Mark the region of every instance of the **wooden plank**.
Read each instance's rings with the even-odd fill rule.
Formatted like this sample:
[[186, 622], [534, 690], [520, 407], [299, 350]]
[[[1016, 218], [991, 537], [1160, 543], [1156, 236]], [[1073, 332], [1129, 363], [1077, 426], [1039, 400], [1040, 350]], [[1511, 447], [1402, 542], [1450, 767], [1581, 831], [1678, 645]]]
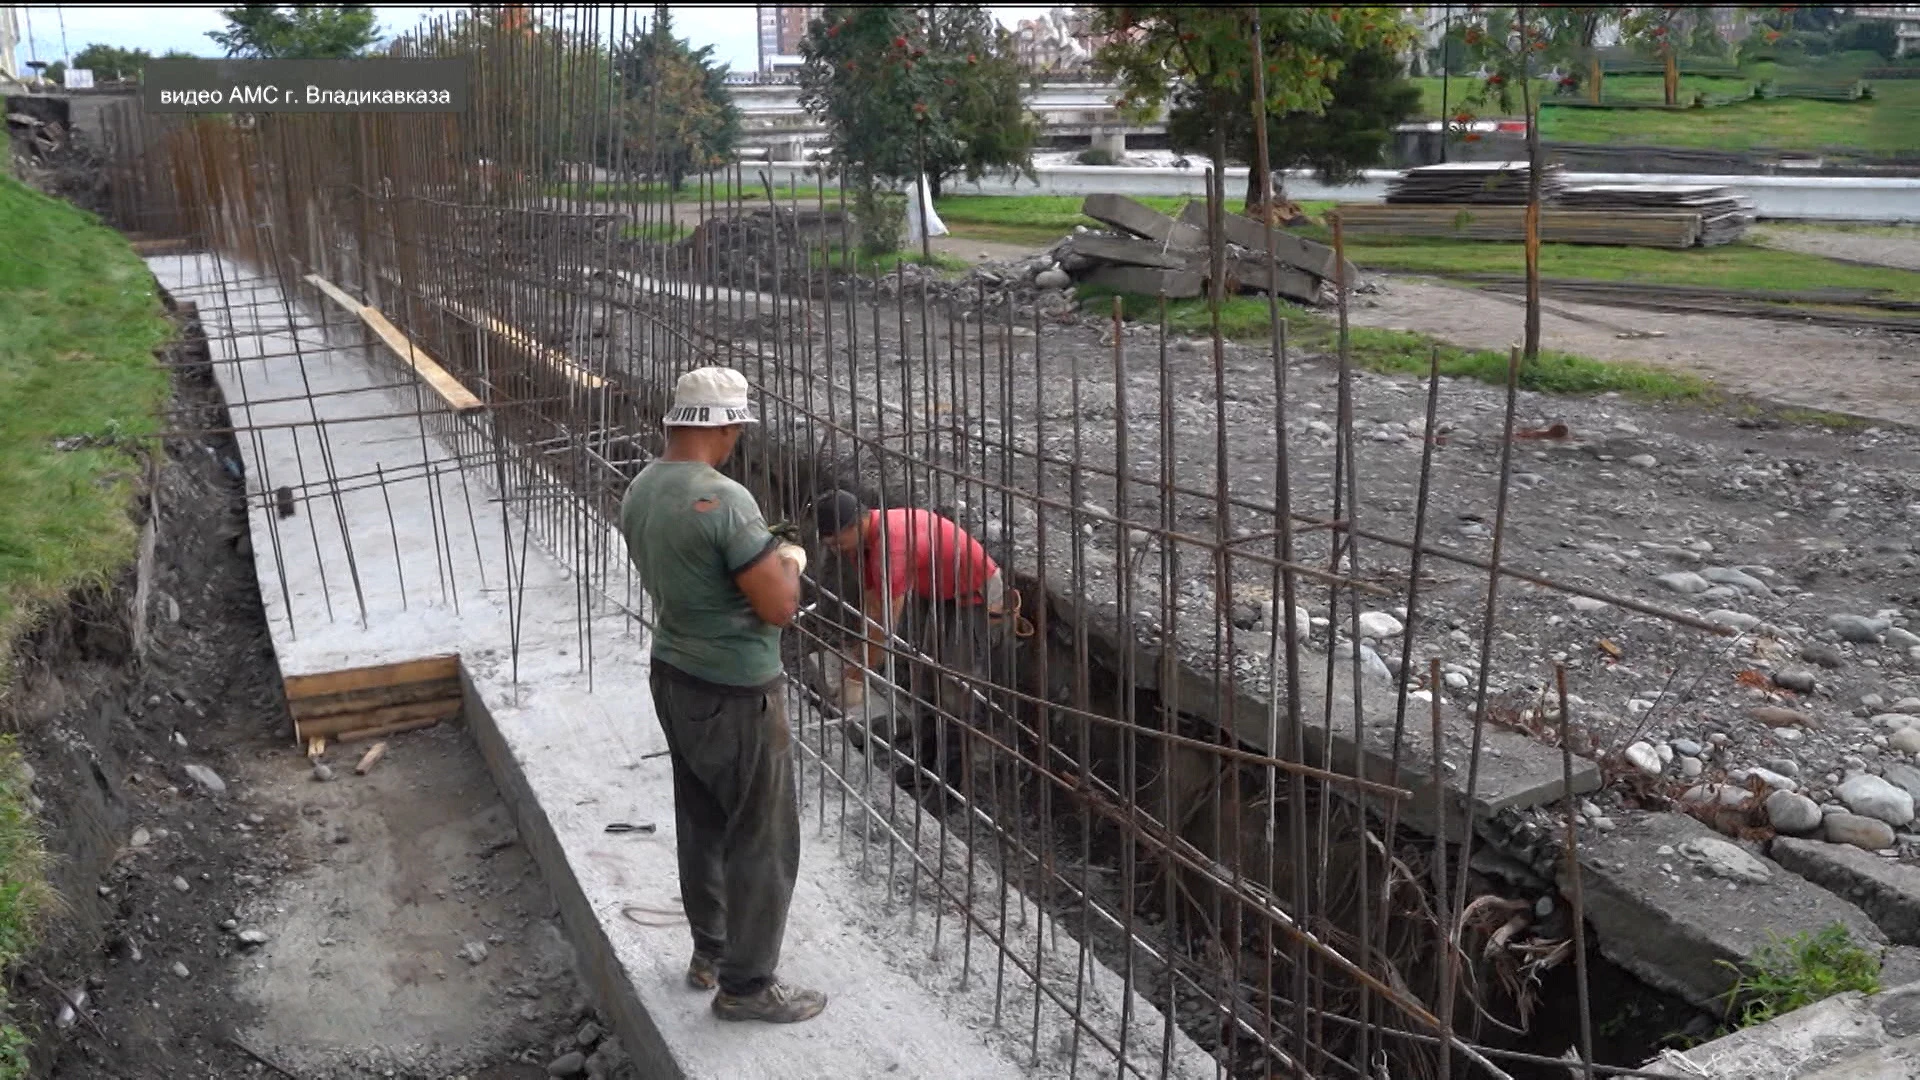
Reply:
[[324, 755], [327, 742], [325, 737], [316, 736], [308, 740], [307, 757], [316, 759]]
[[550, 366], [583, 389], [596, 390], [604, 388], [607, 384], [605, 379], [593, 373], [583, 364], [562, 352], [539, 341], [521, 329], [505, 323], [488, 313], [469, 308], [452, 300], [439, 300], [440, 305], [457, 316], [497, 336]]
[[[1343, 204], [1337, 208], [1347, 235], [1443, 237], [1501, 242], [1525, 240], [1525, 206], [1472, 206], [1441, 204]], [[1541, 239], [1547, 242], [1613, 246], [1680, 248], [1692, 247], [1700, 237], [1701, 214], [1691, 211], [1582, 210], [1542, 208], [1540, 222]]]
[[354, 770], [357, 775], [366, 775], [379, 761], [386, 753], [388, 746], [388, 742], [382, 741], [372, 746], [360, 759]]
[[1158, 242], [1173, 251], [1199, 251], [1206, 246], [1204, 232], [1123, 196], [1110, 194], [1089, 195], [1083, 202], [1082, 213], [1117, 229]]
[[343, 733], [338, 737], [342, 743], [374, 738], [379, 738], [414, 730], [430, 727], [440, 723], [442, 719], [422, 719], [410, 721], [399, 722], [376, 728], [366, 729]]
[[461, 687], [458, 678], [428, 680], [331, 695], [306, 697], [289, 702], [290, 710], [296, 720], [304, 721], [327, 716], [432, 700], [461, 695]]
[[1154, 296], [1164, 293], [1167, 297], [1176, 299], [1197, 297], [1203, 293], [1204, 277], [1199, 270], [1175, 270], [1120, 266], [1105, 266], [1094, 268], [1081, 276], [1080, 283], [1108, 288], [1121, 293]]
[[431, 680], [459, 678], [460, 662], [457, 655], [449, 654], [387, 664], [311, 675], [289, 676], [283, 680], [284, 692], [289, 699], [323, 696]]
[[484, 404], [427, 352], [409, 339], [378, 310], [353, 300], [336, 286], [317, 275], [309, 274], [304, 279], [343, 307], [355, 314], [378, 336], [388, 349], [401, 358], [451, 408], [460, 413], [479, 411]]
[[395, 723], [423, 720], [435, 721], [449, 719], [459, 714], [463, 705], [463, 699], [443, 699], [443, 700], [377, 709], [359, 713], [337, 715], [297, 724], [299, 734], [303, 739], [319, 735], [329, 736], [341, 741], [348, 741], [354, 732], [361, 732]]

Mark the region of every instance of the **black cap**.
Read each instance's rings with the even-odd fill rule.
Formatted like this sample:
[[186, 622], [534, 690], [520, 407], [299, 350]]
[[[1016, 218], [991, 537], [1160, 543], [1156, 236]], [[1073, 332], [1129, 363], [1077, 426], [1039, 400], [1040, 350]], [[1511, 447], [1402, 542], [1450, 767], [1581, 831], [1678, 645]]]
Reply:
[[829, 537], [858, 522], [864, 512], [859, 499], [849, 491], [837, 489], [820, 495], [814, 502], [814, 511], [820, 537]]

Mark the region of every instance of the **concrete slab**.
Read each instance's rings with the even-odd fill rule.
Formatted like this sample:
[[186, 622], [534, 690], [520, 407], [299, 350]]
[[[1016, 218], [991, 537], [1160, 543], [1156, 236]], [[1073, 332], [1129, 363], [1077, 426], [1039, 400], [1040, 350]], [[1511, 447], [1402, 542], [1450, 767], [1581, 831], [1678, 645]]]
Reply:
[[[1694, 864], [1686, 854], [1690, 844], [1730, 842], [1697, 820], [1679, 814], [1654, 814], [1623, 824], [1618, 831], [1582, 841], [1580, 852], [1587, 918], [1596, 932], [1601, 952], [1649, 984], [1679, 995], [1705, 1010], [1725, 1009], [1724, 997], [1737, 976], [1727, 965], [1740, 965], [1773, 940], [1819, 930], [1835, 922], [1845, 925], [1858, 941], [1870, 947], [1886, 944], [1885, 935], [1858, 909], [1785, 868], [1767, 864], [1767, 881], [1757, 882], [1719, 877]], [[1564, 892], [1572, 885], [1563, 869], [1559, 883]]]
[[1687, 1051], [1669, 1052], [1647, 1066], [1646, 1071], [1659, 1076], [1699, 1078], [1764, 1078], [1784, 1080], [1909, 1080], [1920, 1072], [1920, 984], [1911, 984], [1870, 996], [1855, 992], [1844, 993]]
[[1780, 864], [1859, 906], [1893, 942], [1904, 945], [1920, 945], [1920, 868], [1895, 862], [1854, 846], [1778, 837], [1772, 844], [1771, 854]]
[[[957, 836], [911, 831], [913, 805], [830, 768], [847, 757], [816, 715], [796, 711], [807, 834], [782, 973], [830, 992], [829, 1010], [811, 1024], [747, 1030], [718, 1022], [680, 980], [690, 945], [677, 900], [670, 773], [647, 687], [645, 632], [633, 615], [641, 606], [623, 565], [585, 584], [538, 545], [492, 483], [493, 468], [463, 467], [434, 432], [452, 420], [407, 417], [418, 397], [377, 387], [400, 381], [404, 366], [342, 342], [331, 348], [308, 311], [296, 330], [278, 290], [229, 264], [198, 256], [149, 259], [163, 285], [195, 300], [213, 338], [216, 373], [241, 433], [262, 599], [283, 674], [308, 674], [453, 652], [462, 658], [467, 722], [557, 898], [584, 976], [646, 1076], [698, 1078], [926, 1076], [996, 1078], [1065, 1075], [1072, 1069], [1112, 1072], [1125, 1013], [1127, 1057], [1145, 1071], [1156, 1071], [1166, 1024], [1159, 1010], [1081, 952], [1071, 937], [1014, 891], [1003, 893], [987, 859], [969, 859]], [[1213, 1061], [1175, 1029], [1172, 1076], [1213, 1076]], [[280, 518], [267, 496], [281, 484], [295, 488], [294, 515]], [[607, 835], [611, 821], [656, 822], [657, 834]], [[1086, 1029], [1075, 1038], [1075, 999]]]

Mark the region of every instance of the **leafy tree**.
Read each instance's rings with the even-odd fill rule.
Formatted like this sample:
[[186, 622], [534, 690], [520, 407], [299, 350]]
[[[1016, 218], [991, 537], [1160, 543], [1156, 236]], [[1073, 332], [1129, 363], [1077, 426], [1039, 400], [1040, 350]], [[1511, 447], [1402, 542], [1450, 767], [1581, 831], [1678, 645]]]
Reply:
[[57, 84], [64, 86], [64, 77], [67, 70], [67, 64], [62, 60], [57, 60], [48, 65], [42, 73], [45, 78]]
[[[1108, 38], [1094, 58], [1098, 71], [1117, 80], [1122, 95], [1115, 103], [1125, 115], [1144, 122], [1168, 105], [1170, 132], [1177, 117], [1184, 138], [1193, 146], [1204, 146], [1216, 169], [1223, 169], [1237, 130], [1251, 131], [1253, 104], [1253, 29], [1250, 8], [1159, 5], [1096, 8], [1093, 31]], [[1332, 87], [1350, 57], [1371, 47], [1396, 58], [1414, 37], [1398, 7], [1264, 7], [1259, 8], [1267, 111], [1271, 116], [1321, 116], [1333, 99]], [[1261, 213], [1272, 185], [1270, 161], [1251, 161], [1248, 212]]]
[[924, 10], [899, 6], [830, 7], [812, 24], [800, 50], [805, 62], [799, 75], [801, 104], [827, 124], [831, 159], [845, 170], [856, 191], [857, 212], [879, 214], [874, 196], [880, 187], [912, 183], [924, 172], [932, 192], [957, 173], [973, 179], [998, 168], [1031, 172], [1031, 150], [1040, 129], [1021, 101], [1021, 75], [1009, 36], [995, 28], [981, 5], [934, 6], [930, 19]]
[[139, 75], [146, 61], [153, 58], [146, 49], [125, 49], [95, 42], [73, 56], [73, 67], [90, 70], [96, 81], [110, 81], [135, 78]]
[[667, 175], [677, 190], [690, 172], [715, 167], [731, 159], [740, 136], [740, 114], [725, 83], [727, 67], [713, 62], [711, 45], [694, 51], [686, 40], [674, 37], [665, 8], [660, 9], [650, 29], [636, 31], [615, 50], [612, 63], [621, 88], [621, 150], [627, 159]]
[[[1269, 164], [1273, 170], [1314, 169], [1322, 183], [1346, 183], [1358, 178], [1360, 170], [1377, 165], [1392, 140], [1395, 127], [1417, 112], [1421, 102], [1421, 90], [1405, 76], [1401, 58], [1381, 46], [1370, 46], [1339, 51], [1340, 71], [1329, 83], [1330, 96], [1321, 111], [1296, 110], [1270, 117], [1268, 130]], [[1175, 108], [1168, 117], [1169, 139], [1178, 150], [1204, 152], [1216, 119], [1191, 110]], [[1246, 107], [1231, 115], [1228, 127], [1228, 153], [1234, 158], [1251, 161], [1257, 155], [1250, 95]], [[1261, 200], [1260, 181], [1250, 167], [1246, 200], [1249, 211], [1257, 211]]]
[[221, 9], [228, 29], [208, 32], [208, 36], [224, 48], [228, 57], [279, 59], [310, 59], [353, 58], [364, 54], [374, 43], [377, 36], [374, 9], [368, 5], [329, 5], [317, 4], [261, 5], [251, 4]]

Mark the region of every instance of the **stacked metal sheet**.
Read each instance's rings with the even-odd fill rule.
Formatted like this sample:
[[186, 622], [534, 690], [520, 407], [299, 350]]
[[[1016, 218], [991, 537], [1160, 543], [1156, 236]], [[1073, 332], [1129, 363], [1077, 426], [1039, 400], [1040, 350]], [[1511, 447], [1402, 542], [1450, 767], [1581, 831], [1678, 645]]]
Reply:
[[[1524, 162], [1464, 162], [1427, 166], [1409, 170], [1389, 184], [1385, 199], [1388, 204], [1437, 205], [1442, 204], [1495, 205], [1525, 205], [1528, 198], [1528, 165]], [[1542, 170], [1541, 189], [1543, 202], [1551, 202], [1564, 185], [1563, 170], [1558, 166], [1545, 166]]]
[[1697, 212], [1701, 218], [1699, 242], [1703, 246], [1715, 246], [1740, 239], [1754, 220], [1753, 205], [1726, 187], [1707, 185], [1646, 184], [1617, 184], [1613, 185], [1585, 185], [1563, 189], [1555, 201], [1558, 206], [1589, 210], [1639, 211], [1646, 210]]

